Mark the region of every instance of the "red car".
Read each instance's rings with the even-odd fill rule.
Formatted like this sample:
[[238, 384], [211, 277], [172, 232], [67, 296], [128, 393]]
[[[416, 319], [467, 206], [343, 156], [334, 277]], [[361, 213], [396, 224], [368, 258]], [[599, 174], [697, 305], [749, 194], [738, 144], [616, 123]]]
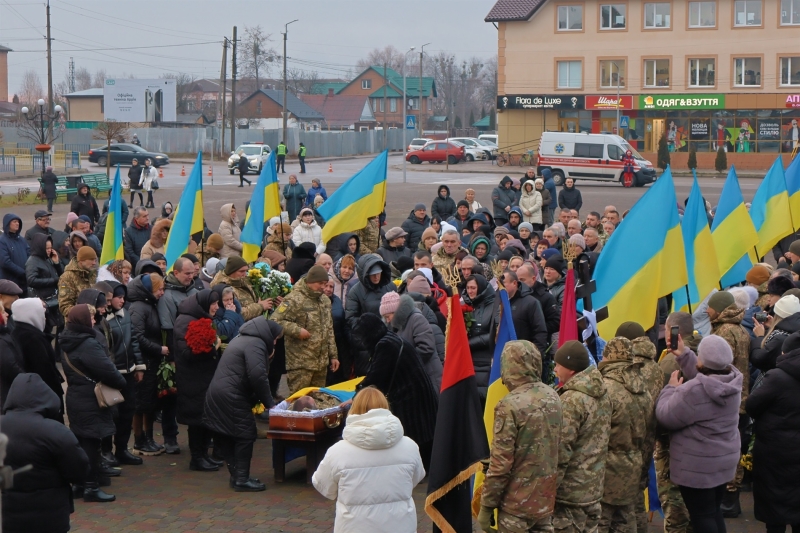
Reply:
[[443, 162], [447, 161], [451, 164], [456, 164], [465, 158], [465, 153], [464, 146], [459, 143], [443, 141], [431, 141], [418, 150], [410, 152], [406, 155], [406, 160], [413, 164], [419, 164], [424, 161], [432, 162]]

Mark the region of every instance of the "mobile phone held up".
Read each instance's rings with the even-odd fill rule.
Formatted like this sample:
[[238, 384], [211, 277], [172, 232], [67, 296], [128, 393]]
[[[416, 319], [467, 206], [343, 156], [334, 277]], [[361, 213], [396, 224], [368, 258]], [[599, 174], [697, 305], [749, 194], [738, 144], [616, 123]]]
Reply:
[[673, 326], [670, 330], [670, 344], [669, 348], [672, 350], [676, 350], [678, 346], [679, 327]]
[[755, 320], [762, 324], [766, 322], [768, 320], [769, 316], [766, 312], [759, 312], [754, 315]]

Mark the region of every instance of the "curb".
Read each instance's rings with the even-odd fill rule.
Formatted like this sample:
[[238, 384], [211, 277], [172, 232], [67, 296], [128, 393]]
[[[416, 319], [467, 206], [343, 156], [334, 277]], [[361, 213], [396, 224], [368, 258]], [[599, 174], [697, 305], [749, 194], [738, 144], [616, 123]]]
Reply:
[[[415, 165], [413, 172], [445, 173], [468, 174], [488, 174], [507, 175], [511, 176], [516, 175], [524, 175], [525, 171], [521, 168], [505, 167], [499, 167], [492, 165], [490, 169], [482, 170], [463, 170], [455, 168], [458, 165], [453, 165], [448, 171], [445, 167], [426, 167], [420, 168], [420, 165]], [[754, 179], [763, 179], [769, 169], [760, 171], [737, 171], [737, 178]], [[727, 176], [727, 171], [722, 173], [707, 171], [702, 171], [697, 173], [698, 178], [704, 178], [725, 179]], [[674, 177], [692, 177], [692, 173], [689, 171], [672, 171]], [[391, 165], [391, 170], [398, 171], [402, 171], [402, 165]], [[406, 170], [409, 171], [408, 165]]]

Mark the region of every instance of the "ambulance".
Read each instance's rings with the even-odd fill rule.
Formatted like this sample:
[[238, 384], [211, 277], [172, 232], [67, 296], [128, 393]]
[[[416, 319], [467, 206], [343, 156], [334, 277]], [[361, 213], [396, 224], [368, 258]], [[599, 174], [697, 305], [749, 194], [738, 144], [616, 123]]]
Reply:
[[567, 177], [577, 180], [615, 181], [623, 183], [623, 158], [629, 149], [634, 159], [634, 186], [641, 187], [656, 180], [656, 172], [651, 162], [645, 159], [620, 136], [612, 134], [601, 134], [554, 132], [544, 132], [541, 137], [538, 154], [537, 171], [539, 176], [544, 168], [550, 169], [556, 185], [561, 185]]

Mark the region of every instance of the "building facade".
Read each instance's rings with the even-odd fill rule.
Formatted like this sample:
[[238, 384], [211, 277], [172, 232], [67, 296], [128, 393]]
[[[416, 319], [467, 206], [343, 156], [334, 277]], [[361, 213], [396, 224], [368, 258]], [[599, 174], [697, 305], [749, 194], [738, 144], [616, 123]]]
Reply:
[[721, 146], [729, 152], [792, 153], [800, 141], [800, 0], [675, 0], [659, 2], [588, 0], [498, 0], [485, 20], [498, 26], [498, 133], [501, 148], [514, 154], [537, 148], [541, 131], [617, 132], [642, 152], [656, 152], [659, 139], [665, 134], [671, 152], [712, 152]]

